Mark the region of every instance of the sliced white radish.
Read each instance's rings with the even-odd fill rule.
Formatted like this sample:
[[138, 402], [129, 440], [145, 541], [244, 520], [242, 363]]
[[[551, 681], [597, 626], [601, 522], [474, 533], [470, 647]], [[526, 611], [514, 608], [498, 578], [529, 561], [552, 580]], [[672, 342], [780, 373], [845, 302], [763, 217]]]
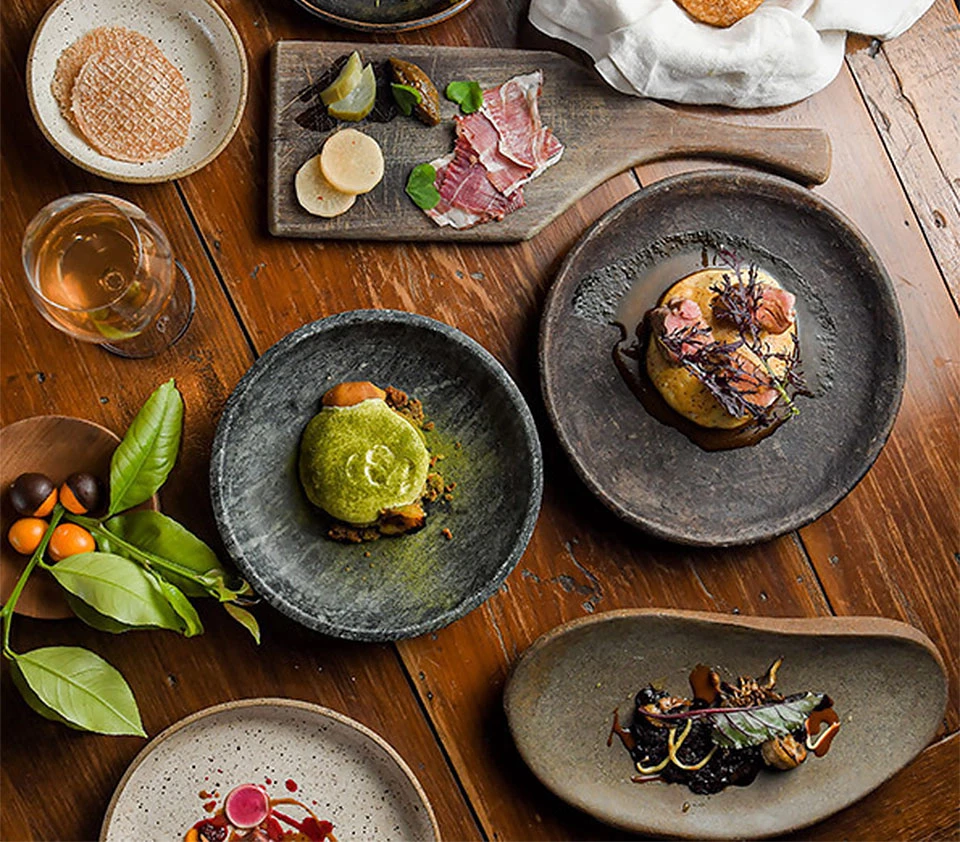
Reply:
[[382, 179], [384, 171], [384, 161], [381, 149], [376, 140], [355, 129], [344, 129], [330, 136], [325, 143], [320, 156], [320, 164], [323, 174], [332, 186], [345, 193], [360, 194], [371, 191]]
[[337, 216], [350, 209], [356, 201], [356, 195], [342, 192], [329, 183], [321, 170], [320, 161], [321, 156], [318, 154], [304, 163], [297, 172], [295, 179], [295, 189], [298, 201], [307, 212], [322, 217], [329, 218]]

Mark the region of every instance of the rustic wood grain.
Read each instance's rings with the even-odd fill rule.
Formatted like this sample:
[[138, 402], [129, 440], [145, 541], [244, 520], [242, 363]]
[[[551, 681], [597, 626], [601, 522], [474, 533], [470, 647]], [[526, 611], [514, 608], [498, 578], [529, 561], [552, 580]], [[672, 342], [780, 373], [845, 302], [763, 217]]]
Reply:
[[[539, 786], [519, 760], [504, 727], [499, 691], [512, 661], [536, 636], [559, 622], [606, 608], [658, 604], [734, 612], [803, 615], [828, 613], [827, 603], [796, 541], [790, 538], [750, 550], [689, 552], [654, 541], [622, 525], [588, 494], [560, 453], [539, 399], [535, 353], [540, 309], [545, 291], [563, 255], [592, 220], [637, 186], [626, 174], [607, 182], [560, 217], [531, 242], [503, 247], [362, 243], [304, 243], [266, 238], [247, 188], [230, 189], [230, 172], [251, 172], [266, 153], [257, 130], [265, 105], [264, 79], [251, 88], [251, 105], [235, 143], [210, 167], [184, 181], [184, 189], [258, 352], [307, 320], [358, 306], [386, 306], [418, 311], [460, 327], [491, 350], [517, 378], [537, 416], [547, 462], [547, 490], [543, 511], [530, 548], [501, 593], [466, 618], [441, 632], [401, 644], [399, 649], [487, 834], [494, 838], [587, 838], [608, 835], [610, 831], [560, 803]], [[249, 50], [263, 62], [272, 44], [261, 27], [247, 26], [235, 15]], [[289, 24], [282, 14], [271, 14], [271, 36], [285, 38]], [[478, 4], [442, 28], [466, 25], [486, 4]], [[217, 208], [201, 198], [215, 188], [227, 193]], [[510, 32], [485, 31], [493, 43], [512, 44]], [[433, 29], [419, 35], [455, 42]], [[518, 791], [530, 792], [529, 799], [517, 799]]]
[[[268, 151], [268, 222], [272, 234], [323, 239], [360, 239], [418, 241], [508, 242], [529, 239], [576, 201], [613, 176], [640, 163], [658, 159], [703, 154], [709, 158], [746, 160], [806, 183], [823, 183], [830, 170], [830, 145], [825, 134], [815, 129], [756, 129], [686, 116], [651, 100], [628, 97], [614, 91], [591, 70], [560, 55], [549, 52], [430, 46], [384, 46], [342, 42], [278, 41], [272, 49], [270, 68], [270, 119]], [[544, 125], [551, 127], [565, 147], [562, 158], [548, 172], [523, 187], [525, 206], [502, 220], [462, 230], [438, 226], [404, 194], [411, 169], [449, 153], [455, 140], [451, 121], [458, 107], [444, 99], [440, 105], [445, 122], [428, 128], [415, 119], [399, 117], [388, 123], [361, 122], [356, 127], [379, 142], [386, 160], [383, 181], [345, 213], [329, 220], [314, 216], [302, 209], [294, 191], [294, 175], [332, 133], [306, 130], [297, 123], [297, 116], [317, 103], [304, 104], [298, 96], [338, 58], [356, 50], [377, 68], [391, 55], [419, 65], [442, 90], [453, 79], [478, 79], [485, 88], [541, 68], [545, 78], [539, 106]]]
[[877, 818], [868, 828], [863, 825], [862, 816], [866, 803], [855, 804], [816, 826], [788, 837], [795, 840], [898, 840], [902, 842], [925, 840], [954, 840], [960, 837], [960, 783], [956, 774], [950, 774], [949, 770], [956, 770], [957, 758], [960, 753], [960, 735], [955, 734], [927, 748], [914, 762], [868, 796], [869, 808]]
[[912, 28], [898, 38], [875, 47], [864, 38], [848, 43], [847, 60], [940, 270], [951, 290], [955, 304], [960, 305], [960, 125], [960, 110], [957, 106], [956, 91], [960, 90], [960, 18], [956, 5], [948, 0], [937, 0], [932, 7]]
[[[167, 377], [175, 376], [186, 402], [185, 435], [179, 461], [162, 493], [163, 509], [218, 547], [207, 491], [209, 452], [215, 424], [227, 396], [253, 357], [175, 186], [134, 187], [111, 183], [85, 173], [67, 163], [45, 142], [29, 114], [22, 79], [28, 40], [46, 5], [42, 2], [3, 3], [2, 80], [3, 118], [0, 166], [3, 202], [0, 354], [3, 386], [2, 419], [5, 424], [34, 414], [61, 413], [87, 417], [121, 433], [151, 390]], [[122, 670], [139, 700], [146, 730], [152, 735], [181, 717], [212, 704], [242, 697], [284, 695], [317, 702], [352, 715], [386, 737], [415, 771], [433, 803], [445, 838], [477, 839], [478, 832], [393, 648], [352, 646], [309, 633], [262, 607], [255, 609], [263, 624], [263, 645], [257, 649], [247, 633], [213, 604], [200, 606], [207, 634], [189, 641], [163, 631], [114, 636], [96, 632], [76, 621], [15, 620], [12, 644], [18, 650], [66, 642], [91, 648]], [[63, 194], [87, 189], [118, 194], [148, 210], [168, 232], [174, 252], [190, 269], [198, 289], [197, 316], [181, 343], [152, 360], [122, 360], [92, 345], [77, 342], [50, 327], [29, 302], [19, 260], [20, 239], [28, 221], [45, 203]], [[0, 839], [88, 840], [95, 838], [110, 794], [143, 740], [80, 734], [39, 718], [21, 701], [4, 664], [0, 708], [0, 729], [3, 741], [3, 791]]]
[[[960, 431], [957, 424], [960, 371], [954, 362], [959, 328], [954, 305], [849, 71], [845, 70], [824, 92], [787, 110], [794, 120], [815, 121], [830, 132], [834, 145], [834, 177], [816, 190], [848, 216], [873, 245], [892, 278], [903, 313], [908, 342], [906, 386], [899, 416], [888, 444], [865, 479], [835, 509], [800, 532], [834, 611], [841, 614], [879, 614], [914, 623], [934, 640], [947, 663], [951, 697], [946, 723], [949, 731], [958, 727], [960, 620], [956, 607], [960, 584], [955, 554], [960, 548]], [[638, 174], [644, 183], [692, 166], [666, 163], [643, 167]], [[781, 110], [764, 115], [750, 115], [757, 121], [779, 122]], [[856, 178], [843, 178], [843, 173], [856, 173]]]
[[[404, 682], [412, 682], [489, 838], [615, 838], [615, 834], [554, 799], [528, 773], [506, 734], [499, 689], [516, 655], [540, 633], [563, 620], [613, 607], [662, 605], [775, 616], [827, 614], [850, 587], [849, 612], [905, 616], [904, 589], [923, 629], [936, 638], [955, 676], [956, 594], [940, 550], [954, 534], [954, 419], [945, 416], [950, 375], [951, 308], [885, 154], [850, 78], [800, 107], [743, 115], [721, 112], [728, 121], [829, 128], [838, 157], [823, 195], [843, 206], [881, 250], [897, 284], [911, 332], [910, 410], [903, 413], [894, 437], [910, 443], [901, 458], [873, 470], [885, 493], [861, 483], [862, 504], [827, 515], [844, 521], [842, 577], [828, 579], [829, 603], [797, 537], [746, 550], [690, 551], [657, 542], [620, 524], [587, 493], [558, 449], [538, 397], [535, 340], [543, 294], [564, 253], [594, 218], [637, 187], [632, 175], [620, 175], [592, 192], [528, 243], [506, 247], [288, 241], [268, 237], [265, 211], [268, 51], [277, 38], [342, 40], [347, 34], [324, 26], [290, 3], [225, 2], [252, 58], [248, 110], [236, 138], [216, 162], [180, 183], [227, 297], [219, 291], [172, 187], [122, 191], [157, 216], [198, 278], [201, 294], [198, 320], [179, 347], [155, 362], [128, 363], [65, 339], [48, 327], [15, 290], [20, 232], [28, 217], [48, 199], [86, 184], [115, 192], [119, 187], [85, 177], [47, 149], [26, 112], [21, 79], [25, 45], [46, 0], [11, 0], [3, 5], [3, 225], [2, 358], [5, 421], [40, 411], [75, 412], [121, 430], [160, 374], [176, 373], [188, 400], [188, 442], [164, 502], [167, 510], [213, 540], [205, 484], [210, 436], [223, 399], [251, 357], [229, 307], [234, 306], [257, 353], [307, 320], [364, 305], [416, 310], [460, 327], [492, 350], [517, 378], [536, 412], [548, 464], [544, 511], [529, 551], [499, 594], [453, 627], [400, 646], [406, 679], [390, 646], [346, 645], [309, 634], [262, 607], [265, 644], [259, 651], [211, 605], [201, 611], [208, 633], [190, 642], [162, 633], [106, 639], [74, 623], [55, 633], [89, 640], [126, 672], [138, 694], [151, 732], [201, 706], [236, 695], [279, 694], [320, 701], [359, 718], [391, 740], [419, 775], [437, 811], [445, 838], [477, 838], [478, 829]], [[39, 720], [25, 710], [5, 679], [0, 720], [4, 741], [2, 838], [91, 838], [112, 786], [141, 741], [80, 736]], [[878, 793], [808, 832], [821, 838], [943, 838], [956, 834], [942, 804], [951, 804], [948, 783], [957, 780], [956, 738], [934, 747]], [[479, 1], [455, 19], [434, 28], [375, 41], [505, 47], [531, 46], [523, 0]], [[49, 625], [23, 622], [14, 645], [53, 641]], [[818, 545], [804, 532], [814, 559], [826, 558], [834, 539]], [[694, 165], [644, 167], [645, 180]], [[57, 803], [57, 815], [36, 815], [36, 803]], [[898, 498], [889, 526], [881, 506]], [[50, 745], [50, 760], [35, 751], [36, 744]], [[63, 769], [71, 769], [72, 791], [65, 789]], [[10, 197], [27, 206], [12, 213]]]

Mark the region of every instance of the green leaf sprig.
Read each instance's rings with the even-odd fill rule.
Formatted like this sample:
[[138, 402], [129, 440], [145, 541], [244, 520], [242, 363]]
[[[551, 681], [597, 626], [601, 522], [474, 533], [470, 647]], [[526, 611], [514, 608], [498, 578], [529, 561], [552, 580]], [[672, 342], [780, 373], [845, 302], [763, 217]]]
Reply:
[[[136, 701], [128, 684], [114, 667], [94, 653], [81, 647], [53, 646], [17, 654], [9, 644], [14, 608], [30, 575], [39, 566], [61, 586], [75, 615], [93, 628], [114, 634], [143, 629], [167, 629], [191, 638], [204, 630], [191, 598], [212, 597], [260, 643], [259, 625], [247, 608], [252, 602], [252, 588], [225, 568], [210, 547], [170, 517], [154, 511], [126, 511], [148, 500], [162, 487], [177, 459], [182, 434], [183, 400], [172, 379], [155, 390], [137, 414], [113, 456], [110, 471], [110, 500], [107, 514], [101, 519], [68, 514], [58, 502], [52, 513], [49, 526], [0, 612], [3, 657], [11, 661], [11, 677], [25, 700], [40, 715], [79, 730], [145, 736]], [[94, 537], [98, 550], [66, 557], [54, 565], [42, 560], [53, 532], [62, 518], [86, 528]]]
[[414, 107], [423, 101], [423, 97], [420, 91], [416, 88], [409, 85], [398, 83], [391, 83], [391, 91], [394, 99], [399, 109], [404, 116], [411, 116]]
[[435, 185], [437, 170], [428, 162], [415, 167], [411, 172], [406, 185], [405, 191], [419, 208], [426, 210], [434, 208], [440, 201], [440, 194]]
[[642, 715], [668, 724], [685, 722], [691, 720], [705, 720], [712, 728], [712, 740], [719, 746], [732, 749], [739, 749], [761, 744], [770, 739], [784, 736], [802, 727], [810, 714], [828, 698], [822, 693], [807, 692], [789, 697], [779, 702], [747, 707], [722, 707], [693, 709], [677, 713], [660, 713], [644, 710]]
[[448, 84], [445, 90], [445, 97], [458, 105], [464, 114], [470, 114], [480, 110], [483, 104], [483, 91], [478, 82], [474, 81], [453, 81]]

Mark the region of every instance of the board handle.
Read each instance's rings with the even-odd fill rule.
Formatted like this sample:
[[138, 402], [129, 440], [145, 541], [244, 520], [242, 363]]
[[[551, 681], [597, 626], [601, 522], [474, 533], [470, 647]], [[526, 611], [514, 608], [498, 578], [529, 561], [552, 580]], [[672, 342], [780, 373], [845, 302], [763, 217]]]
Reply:
[[674, 112], [670, 124], [670, 136], [652, 157], [645, 157], [644, 162], [680, 157], [710, 157], [753, 164], [806, 185], [824, 183], [830, 174], [832, 154], [830, 139], [824, 130], [813, 128], [772, 128], [753, 126], [744, 126], [690, 116]]

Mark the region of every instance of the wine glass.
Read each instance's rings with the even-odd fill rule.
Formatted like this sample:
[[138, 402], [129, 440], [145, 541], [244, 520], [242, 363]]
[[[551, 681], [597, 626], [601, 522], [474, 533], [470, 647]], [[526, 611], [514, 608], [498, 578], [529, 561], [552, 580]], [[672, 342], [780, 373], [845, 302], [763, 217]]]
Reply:
[[42, 315], [57, 328], [79, 340], [96, 343], [112, 353], [129, 358], [151, 357], [175, 343], [185, 333], [195, 310], [195, 292], [191, 278], [182, 265], [173, 258], [167, 237], [155, 221], [139, 207], [123, 199], [103, 194], [85, 193], [66, 196], [46, 205], [27, 226], [22, 247], [22, 257], [32, 301]]

